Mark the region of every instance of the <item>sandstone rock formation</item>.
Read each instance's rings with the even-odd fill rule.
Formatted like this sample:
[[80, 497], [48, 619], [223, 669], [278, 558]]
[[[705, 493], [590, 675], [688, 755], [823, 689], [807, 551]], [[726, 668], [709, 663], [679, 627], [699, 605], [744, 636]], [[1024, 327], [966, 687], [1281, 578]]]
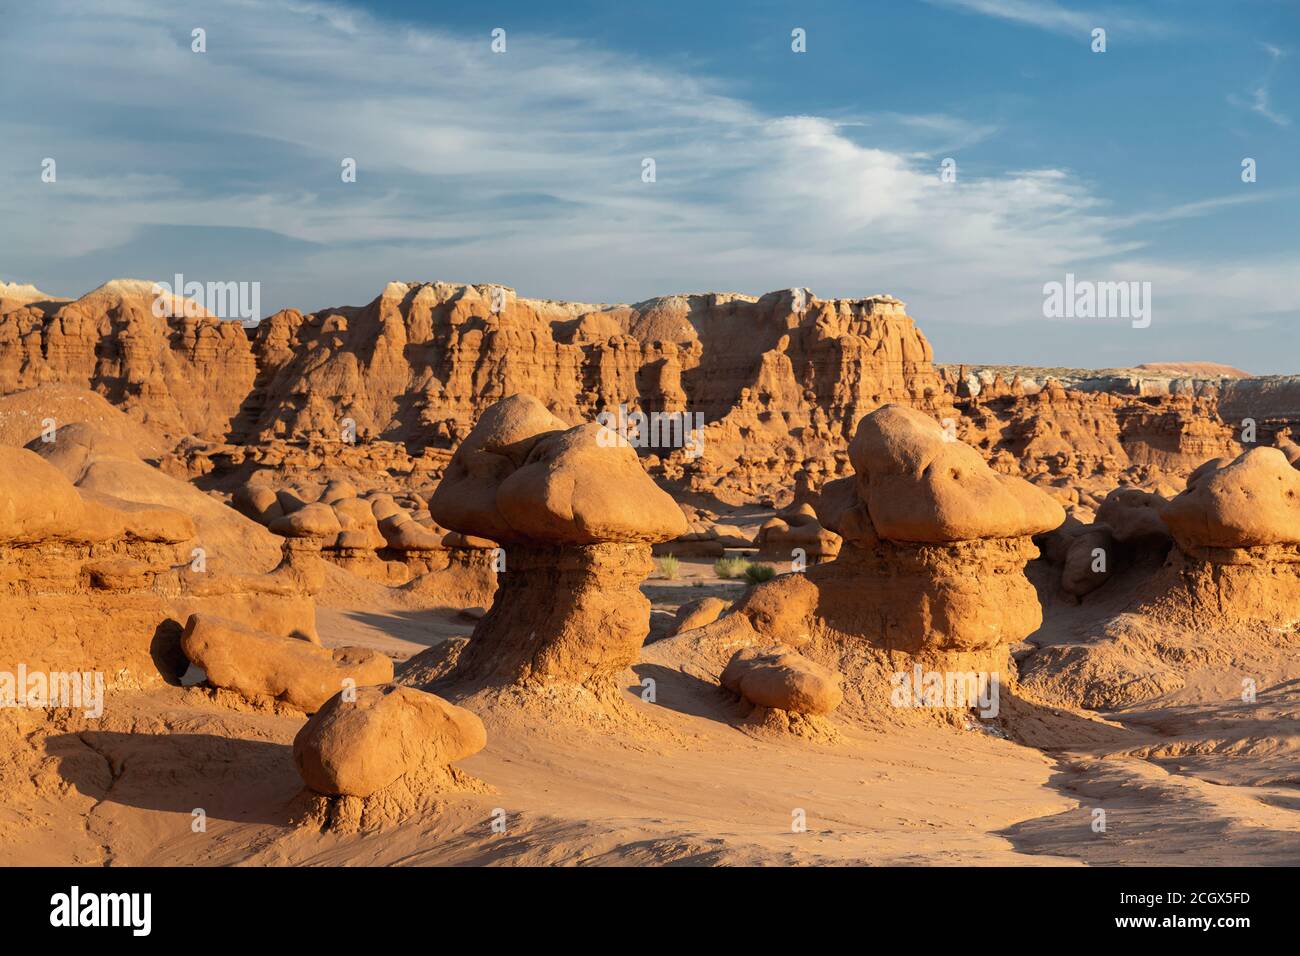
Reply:
[[270, 572], [282, 561], [282, 541], [193, 485], [165, 475], [142, 459], [132, 446], [92, 425], [78, 422], [58, 427], [49, 440], [35, 439], [29, 447], [57, 468], [82, 491], [109, 495], [138, 504], [171, 508], [190, 516], [194, 523], [196, 547], [202, 550], [202, 563], [207, 570], [217, 573], [249, 574]]
[[167, 442], [96, 392], [67, 385], [49, 384], [0, 396], [0, 444], [23, 447], [37, 440], [54, 441], [59, 429], [71, 424], [88, 426], [130, 449], [136, 457], [156, 464], [168, 451]]
[[390, 494], [376, 491], [360, 498], [351, 482], [335, 478], [317, 490], [272, 485], [264, 475], [238, 487], [231, 502], [239, 511], [286, 540], [291, 551], [315, 554], [357, 575], [389, 586], [401, 586], [463, 607], [486, 604], [495, 588], [495, 542], [442, 529], [432, 520], [422, 499], [406, 495], [404, 502], [420, 512], [419, 519]]
[[419, 778], [480, 751], [486, 744], [486, 731], [478, 716], [431, 693], [391, 684], [359, 688], [353, 701], [340, 694], [333, 696], [300, 730], [293, 743], [293, 758], [306, 785], [322, 795], [368, 797], [407, 776]]
[[[6, 613], [0, 616], [0, 659], [48, 671], [104, 671], [109, 687], [138, 688], [178, 679], [186, 664], [178, 644], [183, 623], [192, 613], [217, 610], [275, 634], [313, 638], [315, 633], [311, 574], [284, 564], [269, 574], [218, 572], [199, 565], [195, 557], [198, 530], [194, 518], [176, 509], [131, 501], [73, 485], [61, 471], [36, 453], [0, 446], [0, 589], [5, 595]], [[152, 487], [172, 481], [155, 472], [140, 486], [120, 490], [147, 496]]]
[[885, 672], [913, 660], [941, 667], [997, 673], [1006, 668], [1008, 647], [1040, 626], [1041, 610], [1037, 594], [1024, 574], [1025, 564], [1038, 555], [1031, 536], [1056, 528], [1064, 519], [1062, 508], [1023, 479], [994, 473], [975, 450], [955, 440], [933, 419], [908, 407], [886, 406], [862, 419], [849, 451], [856, 475], [827, 485], [817, 510], [823, 524], [844, 540], [838, 558], [799, 574], [783, 575], [746, 593], [733, 612], [702, 631], [705, 639], [742, 646], [787, 645], [825, 666], [856, 675], [851, 688], [858, 697], [882, 700], [887, 694]]
[[209, 452], [234, 467], [251, 453], [240, 449], [279, 441], [342, 444], [341, 435], [353, 433], [364, 447], [378, 440], [405, 443], [414, 455], [429, 445], [448, 451], [468, 434], [475, 420], [497, 399], [516, 392], [536, 393], [564, 420], [582, 420], [621, 406], [650, 413], [690, 414], [689, 428], [708, 427], [701, 457], [689, 456], [678, 441], [646, 451], [665, 475], [734, 501], [786, 490], [799, 470], [824, 477], [843, 467], [844, 423], [890, 400], [932, 409], [946, 402], [928, 345], [898, 301], [886, 295], [856, 300], [820, 300], [805, 290], [787, 290], [756, 297], [717, 293], [660, 297], [633, 305], [594, 305], [523, 299], [506, 287], [391, 282], [371, 304], [304, 315], [291, 309], [269, 316], [252, 332], [202, 313], [172, 320], [153, 317], [153, 283], [117, 279], [72, 303], [53, 302], [36, 293], [12, 294], [0, 319], [0, 394], [51, 382], [91, 389], [173, 440], [190, 434], [215, 443]]
[[838, 707], [843, 697], [840, 685], [843, 675], [804, 657], [788, 646], [778, 644], [767, 647], [744, 648], [736, 652], [721, 674], [721, 684], [755, 706], [797, 713], [824, 715]]
[[1184, 474], [1205, 458], [1234, 454], [1243, 420], [1258, 421], [1262, 443], [1300, 421], [1290, 379], [1241, 379], [1236, 371], [1192, 362], [1039, 383], [1009, 371], [935, 369], [930, 347], [899, 301], [883, 294], [855, 300], [821, 300], [807, 290], [784, 290], [757, 297], [717, 293], [660, 297], [632, 305], [598, 305], [521, 298], [504, 286], [393, 282], [366, 306], [275, 313], [250, 331], [192, 308], [186, 318], [155, 318], [152, 282], [117, 279], [71, 303], [32, 289], [6, 285], [0, 308], [0, 394], [57, 384], [95, 391], [171, 442], [184, 441], [175, 467], [189, 475], [270, 467], [299, 478], [323, 460], [349, 460], [357, 476], [399, 469], [431, 484], [481, 413], [504, 394], [536, 394], [564, 420], [587, 420], [610, 410], [691, 416], [680, 420], [702, 440], [688, 451], [677, 438], [641, 449], [655, 476], [731, 504], [770, 498], [784, 505], [849, 472], [847, 424], [885, 403], [902, 403], [947, 419], [997, 467], [1069, 491], [1069, 480], [1105, 475], [1101, 496], [1122, 476], [1132, 484], [1165, 474]]
[[1168, 504], [1168, 497], [1158, 492], [1125, 487], [1115, 489], [1100, 504], [1096, 513], [1097, 521], [1106, 525], [1111, 531], [1116, 541], [1123, 543], [1139, 542], [1144, 540], [1167, 541], [1169, 537], [1168, 527], [1164, 519], [1164, 513]]
[[712, 623], [731, 607], [729, 602], [717, 597], [709, 596], [684, 604], [677, 610], [670, 634], [676, 634]]
[[93, 390], [162, 434], [178, 438], [186, 435], [223, 436], [252, 388], [257, 367], [248, 338], [239, 323], [219, 320], [184, 300], [172, 300], [174, 319], [154, 316], [154, 283], [136, 280], [113, 280], [71, 303], [35, 299], [0, 316], [0, 394], [55, 383]]
[[[1213, 459], [1192, 472], [1186, 490], [1166, 502], [1161, 496], [1112, 495], [1115, 506], [1103, 512], [1126, 532], [1129, 547], [1135, 542], [1169, 553], [1162, 566], [1150, 565], [1134, 595], [1114, 615], [1099, 623], [1090, 640], [1050, 645], [1029, 658], [1024, 671], [1025, 683], [1038, 694], [1088, 708], [1114, 708], [1180, 690], [1190, 672], [1211, 662], [1219, 672], [1252, 674], [1266, 656], [1284, 649], [1300, 612], [1300, 510], [1300, 474], [1278, 448], [1256, 447], [1231, 460]], [[1169, 531], [1163, 537], [1151, 526], [1151, 514], [1157, 514]]]
[[487, 410], [457, 451], [429, 504], [437, 523], [467, 534], [491, 538], [505, 547], [506, 564], [491, 608], [478, 626], [455, 671], [455, 678], [530, 683], [558, 680], [586, 683], [607, 678], [633, 663], [649, 628], [649, 604], [638, 585], [652, 571], [651, 544], [683, 534], [686, 522], [678, 506], [648, 478], [633, 450], [597, 424], [569, 428], [536, 399], [522, 395], [505, 398]]
[[311, 714], [346, 686], [359, 687], [390, 682], [393, 676], [392, 660], [369, 648], [345, 647], [328, 650], [309, 641], [272, 635], [212, 614], [193, 614], [187, 621], [180, 643], [187, 660], [204, 671], [207, 682], [251, 699], [267, 697], [284, 702]]
[[728, 549], [740, 549], [749, 550], [752, 546], [750, 539], [741, 529], [732, 524], [718, 520], [718, 514], [704, 509], [683, 505], [682, 509], [687, 521], [687, 532], [667, 542], [656, 544], [653, 549], [655, 556], [668, 554], [680, 557], [723, 557]]
[[812, 506], [806, 503], [782, 512], [762, 525], [754, 541], [760, 559], [790, 561], [800, 556], [808, 563], [812, 564], [831, 559], [839, 553], [840, 541], [838, 535], [822, 527]]
[[1166, 474], [1185, 474], [1208, 457], [1232, 453], [1237, 447], [1232, 428], [1218, 419], [1216, 391], [1209, 389], [1196, 396], [1180, 395], [1157, 398], [1144, 398], [1119, 392], [1095, 392], [1067, 389], [1051, 381], [1035, 394], [982, 395], [955, 401], [963, 417], [961, 437], [992, 458], [1000, 458], [1005, 468], [1023, 476], [1084, 478], [1101, 474], [1113, 485], [1122, 475], [1135, 483]]
[[1189, 555], [1217, 557], [1216, 551], [1300, 544], [1300, 474], [1280, 450], [1272, 448], [1253, 448], [1230, 462], [1220, 459], [1209, 460], [1189, 476], [1186, 490], [1165, 506], [1162, 517], [1180, 548]]

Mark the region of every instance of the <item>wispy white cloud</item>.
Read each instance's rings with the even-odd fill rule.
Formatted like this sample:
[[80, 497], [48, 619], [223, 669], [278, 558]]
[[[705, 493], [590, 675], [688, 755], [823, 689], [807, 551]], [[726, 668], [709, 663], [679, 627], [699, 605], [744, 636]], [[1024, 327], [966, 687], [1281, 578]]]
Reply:
[[1246, 98], [1233, 95], [1228, 96], [1229, 103], [1257, 114], [1276, 126], [1283, 127], [1291, 126], [1291, 118], [1273, 109], [1271, 88], [1278, 70], [1282, 62], [1288, 55], [1287, 51], [1271, 43], [1260, 43], [1268, 59], [1268, 65], [1263, 76]]
[[1163, 35], [1171, 32], [1170, 26], [1154, 19], [1138, 17], [1112, 9], [1081, 10], [1068, 8], [1051, 0], [926, 0], [933, 4], [1034, 27], [1057, 33], [1087, 37], [1094, 28], [1100, 27], [1142, 37]]
[[[277, 284], [288, 304], [306, 308], [367, 300], [387, 278], [504, 281], [529, 294], [593, 301], [629, 301], [664, 292], [716, 289], [758, 292], [799, 284], [829, 296], [891, 291], [910, 301], [919, 318], [992, 324], [1041, 313], [1041, 283], [1065, 273], [1128, 263], [1204, 289], [1185, 314], [1194, 318], [1254, 310], [1250, 281], [1267, 282], [1271, 263], [1243, 273], [1216, 296], [1201, 272], [1151, 260], [1131, 229], [1163, 211], [1116, 210], [1068, 168], [1010, 169], [941, 182], [936, 148], [996, 136], [994, 127], [941, 115], [830, 118], [774, 115], [693, 75], [568, 39], [510, 32], [506, 55], [491, 54], [488, 38], [397, 25], [345, 6], [260, 0], [168, 7], [118, 0], [91, 14], [68, 0], [46, 0], [40, 18], [20, 11], [8, 18], [0, 52], [6, 83], [0, 91], [0, 139], [35, 157], [59, 157], [59, 184], [40, 184], [37, 166], [0, 168], [0, 219], [23, 226], [0, 234], [0, 263], [102, 258], [164, 226], [256, 230], [293, 239], [295, 279]], [[1242, 198], [1225, 198], [1163, 210], [1165, 219], [1207, 215]], [[929, 148], [907, 149], [880, 136], [884, 126], [922, 139]], [[289, 267], [259, 251], [245, 268], [285, 274]], [[189, 52], [190, 24], [208, 29], [208, 53]], [[358, 160], [358, 183], [340, 182], [342, 158]], [[641, 181], [644, 157], [656, 160], [657, 182]]]

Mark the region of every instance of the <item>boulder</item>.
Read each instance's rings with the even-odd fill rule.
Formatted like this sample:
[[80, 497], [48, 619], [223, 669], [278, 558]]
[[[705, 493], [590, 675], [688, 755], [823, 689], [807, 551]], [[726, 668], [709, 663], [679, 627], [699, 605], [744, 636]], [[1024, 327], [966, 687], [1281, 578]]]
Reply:
[[676, 634], [712, 623], [716, 620], [731, 606], [729, 602], [717, 597], [709, 596], [682, 605], [676, 612], [671, 634]]
[[181, 640], [181, 647], [189, 662], [203, 669], [210, 683], [250, 698], [265, 696], [284, 701], [308, 713], [314, 712], [344, 687], [344, 681], [351, 680], [358, 687], [386, 683], [393, 678], [393, 661], [378, 652], [367, 648], [346, 647], [330, 650], [304, 640], [274, 636], [241, 623], [208, 614], [193, 614], [187, 621]]
[[366, 797], [393, 784], [403, 776], [446, 766], [480, 751], [486, 744], [486, 731], [478, 716], [433, 694], [389, 683], [357, 688], [354, 701], [335, 693], [304, 725], [293, 740], [293, 759], [307, 787], [328, 796]]
[[789, 646], [779, 644], [766, 647], [743, 648], [735, 653], [719, 678], [722, 686], [736, 693], [753, 705], [804, 714], [827, 714], [838, 707], [843, 697], [841, 686], [842, 675], [803, 656]]

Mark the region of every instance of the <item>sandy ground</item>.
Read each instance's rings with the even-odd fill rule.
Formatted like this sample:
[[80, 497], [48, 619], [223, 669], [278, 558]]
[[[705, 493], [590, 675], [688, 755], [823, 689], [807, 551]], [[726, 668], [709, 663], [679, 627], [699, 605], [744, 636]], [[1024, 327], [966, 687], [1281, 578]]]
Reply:
[[[759, 732], [745, 725], [739, 703], [692, 671], [689, 646], [674, 638], [650, 642], [624, 684], [628, 720], [570, 721], [568, 709], [494, 707], [479, 711], [488, 728], [488, 747], [462, 764], [484, 792], [443, 793], [435, 806], [379, 831], [333, 832], [303, 823], [301, 787], [289, 746], [305, 718], [280, 706], [252, 707], [224, 694], [172, 687], [118, 699], [98, 723], [68, 718], [52, 734], [45, 724], [10, 773], [0, 811], [0, 862], [52, 864], [940, 864], [957, 865], [1287, 863], [1300, 862], [1300, 775], [1297, 765], [1300, 676], [1261, 688], [1260, 704], [1248, 710], [1225, 701], [1225, 691], [1192, 681], [1172, 699], [1101, 718], [1012, 699], [1000, 722], [1010, 738], [944, 727], [873, 728], [836, 718], [833, 740]], [[403, 659], [446, 637], [470, 633], [472, 622], [443, 611], [327, 607], [317, 613], [325, 644], [364, 643]], [[692, 562], [677, 581], [646, 582], [658, 617], [705, 593], [734, 598], [742, 585], [710, 579], [709, 562]], [[656, 680], [655, 703], [640, 699], [645, 677]], [[207, 829], [196, 830], [194, 810], [203, 809]], [[1095, 809], [1105, 810], [1105, 831], [1096, 830]]]

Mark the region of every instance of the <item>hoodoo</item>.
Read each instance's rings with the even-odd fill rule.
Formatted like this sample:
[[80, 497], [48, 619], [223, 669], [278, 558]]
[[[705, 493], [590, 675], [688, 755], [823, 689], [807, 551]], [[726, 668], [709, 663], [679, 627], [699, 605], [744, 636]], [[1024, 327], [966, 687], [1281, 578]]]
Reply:
[[504, 549], [504, 565], [492, 607], [476, 628], [452, 675], [454, 679], [528, 683], [563, 681], [583, 684], [608, 678], [635, 662], [649, 628], [650, 605], [638, 587], [652, 570], [651, 545], [684, 534], [687, 524], [678, 505], [647, 476], [632, 448], [603, 439], [601, 425], [591, 424], [570, 428], [533, 397], [518, 395], [505, 398], [487, 410], [457, 451], [430, 503], [431, 516], [445, 527], [498, 542]]

